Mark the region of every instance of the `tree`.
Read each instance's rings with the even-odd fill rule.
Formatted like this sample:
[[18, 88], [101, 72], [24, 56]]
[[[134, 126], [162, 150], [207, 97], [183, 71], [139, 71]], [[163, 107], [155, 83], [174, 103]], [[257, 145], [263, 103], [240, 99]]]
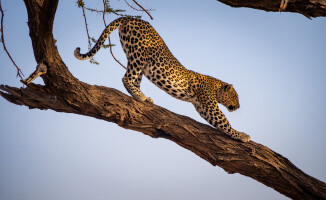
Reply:
[[31, 84], [26, 88], [14, 88], [9, 86], [1, 85], [1, 96], [13, 103], [39, 109], [50, 109], [60, 112], [75, 113], [93, 117], [116, 123], [122, 127], [142, 132], [154, 138], [166, 138], [195, 153], [213, 165], [218, 165], [230, 173], [240, 173], [250, 177], [270, 187], [291, 198], [298, 199], [325, 199], [326, 184], [305, 174], [285, 158], [266, 147], [255, 142], [241, 143], [232, 140], [221, 134], [216, 134], [216, 130], [206, 125], [201, 124], [187, 117], [178, 115], [158, 106], [139, 102], [116, 90], [100, 86], [89, 85], [78, 80], [70, 73], [58, 53], [52, 33], [52, 27], [58, 1], [47, 1], [41, 2], [33, 0], [26, 0], [25, 2], [29, 18], [28, 22], [35, 56], [37, 63], [43, 63], [47, 71], [42, 77], [46, 86]]

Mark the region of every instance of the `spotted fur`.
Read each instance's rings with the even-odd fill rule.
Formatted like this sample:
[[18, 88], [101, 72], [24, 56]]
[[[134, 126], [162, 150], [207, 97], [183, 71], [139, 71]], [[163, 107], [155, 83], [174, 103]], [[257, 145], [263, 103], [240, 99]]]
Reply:
[[118, 18], [107, 26], [92, 49], [87, 54], [80, 54], [80, 48], [77, 48], [74, 53], [75, 57], [81, 60], [85, 60], [93, 57], [102, 46], [104, 42], [112, 31], [119, 28], [119, 34], [122, 47], [127, 56], [128, 64], [127, 70], [122, 80], [127, 91], [135, 98], [141, 101], [147, 101], [153, 103], [152, 99], [144, 95], [140, 89], [140, 84], [143, 74], [157, 86], [175, 98], [185, 101], [191, 102], [202, 117], [206, 120], [213, 126], [221, 130], [228, 135], [235, 139], [245, 142], [249, 141], [250, 137], [246, 134], [233, 129], [227, 119], [219, 108], [218, 103], [224, 105], [228, 110], [232, 112], [240, 107], [237, 94], [232, 85], [212, 77], [189, 70], [182, 66], [176, 58], [172, 54], [162, 39], [152, 26], [147, 22], [139, 19], [129, 18]]

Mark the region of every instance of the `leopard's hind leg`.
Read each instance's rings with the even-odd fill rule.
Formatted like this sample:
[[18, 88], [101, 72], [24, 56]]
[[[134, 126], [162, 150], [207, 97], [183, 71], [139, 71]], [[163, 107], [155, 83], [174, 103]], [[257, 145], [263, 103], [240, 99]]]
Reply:
[[143, 93], [140, 89], [140, 83], [142, 79], [143, 73], [143, 69], [145, 65], [146, 62], [145, 58], [141, 58], [143, 59], [132, 60], [134, 61], [128, 61], [127, 71], [126, 72], [122, 80], [125, 87], [128, 92], [135, 98], [141, 101], [146, 101], [152, 103], [153, 103], [153, 100], [151, 98], [147, 97]]

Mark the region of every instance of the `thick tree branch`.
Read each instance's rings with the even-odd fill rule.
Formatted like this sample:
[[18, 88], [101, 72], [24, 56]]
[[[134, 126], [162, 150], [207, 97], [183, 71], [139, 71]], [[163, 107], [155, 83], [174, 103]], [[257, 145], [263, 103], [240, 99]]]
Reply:
[[69, 71], [63, 62], [56, 48], [52, 32], [53, 21], [57, 4], [57, 0], [25, 0], [26, 7], [28, 12], [28, 21], [35, 57], [38, 63], [46, 66], [46, 74], [41, 74], [46, 86], [29, 84], [27, 88], [16, 88], [0, 84], [0, 95], [4, 98], [13, 103], [39, 109], [50, 109], [60, 112], [74, 113], [93, 117], [115, 123], [124, 128], [138, 131], [155, 138], [166, 138], [193, 152], [213, 165], [221, 167], [229, 173], [238, 173], [252, 178], [264, 184], [293, 199], [326, 199], [326, 184], [306, 174], [296, 167], [287, 159], [268, 148], [254, 142], [242, 143], [231, 139], [210, 126], [197, 122], [190, 118], [176, 114], [156, 105], [140, 102], [114, 89], [84, 83], [75, 78]]
[[296, 167], [287, 159], [264, 146], [256, 143], [252, 141], [248, 143], [241, 143], [231, 139], [215, 129], [207, 125], [198, 122], [188, 117], [182, 116], [169, 111], [161, 107], [147, 103], [140, 102], [114, 89], [77, 82], [74, 89], [62, 91], [65, 97], [59, 96], [49, 89], [39, 85], [30, 84], [28, 88], [16, 88], [0, 85], [0, 95], [11, 102], [20, 105], [25, 105], [30, 108], [47, 109], [51, 109], [60, 112], [74, 113], [93, 117], [115, 123], [124, 128], [138, 131], [155, 138], [163, 138], [168, 139], [193, 152], [215, 166], [220, 166], [229, 173], [239, 173], [252, 178], [264, 184], [293, 199], [326, 199], [326, 184], [306, 174]]
[[268, 11], [277, 12], [275, 11], [290, 12], [299, 13], [309, 18], [314, 17], [325, 17], [326, 15], [326, 0], [270, 0], [240, 0], [242, 1], [234, 0], [217, 0], [219, 1], [230, 6], [235, 7], [245, 7]]

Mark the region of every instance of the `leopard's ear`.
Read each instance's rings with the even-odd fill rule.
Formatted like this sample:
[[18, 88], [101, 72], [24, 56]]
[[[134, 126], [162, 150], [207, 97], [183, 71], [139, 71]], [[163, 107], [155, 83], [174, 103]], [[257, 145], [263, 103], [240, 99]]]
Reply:
[[223, 88], [225, 90], [223, 91], [228, 91], [229, 90], [233, 87], [232, 84], [225, 84]]

